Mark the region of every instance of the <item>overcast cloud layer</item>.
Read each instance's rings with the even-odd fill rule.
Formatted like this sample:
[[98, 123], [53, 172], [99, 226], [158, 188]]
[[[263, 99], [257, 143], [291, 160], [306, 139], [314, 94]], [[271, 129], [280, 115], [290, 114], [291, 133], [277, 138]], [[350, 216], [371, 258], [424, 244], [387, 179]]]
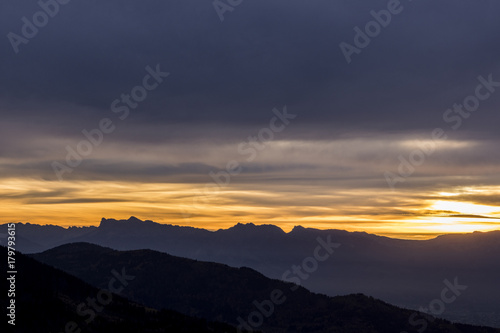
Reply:
[[[41, 10], [37, 1], [2, 1], [0, 9], [0, 72], [0, 177], [4, 179], [33, 179], [60, 183], [53, 169], [53, 161], [65, 162], [67, 146], [75, 148], [84, 137], [81, 130], [98, 128], [102, 118], [110, 118], [115, 128], [73, 172], [64, 174], [64, 182], [97, 180], [133, 182], [191, 184], [195, 187], [212, 181], [208, 173], [225, 168], [228, 161], [237, 160], [243, 171], [231, 180], [232, 185], [275, 183], [299, 187], [308, 181], [319, 181], [333, 189], [388, 189], [384, 171], [397, 172], [399, 155], [408, 157], [422, 142], [430, 142], [434, 128], [442, 128], [448, 137], [436, 143], [433, 153], [401, 186], [404, 190], [419, 188], [428, 193], [437, 183], [442, 189], [475, 186], [499, 186], [499, 154], [500, 86], [490, 93], [477, 110], [453, 129], [454, 122], [443, 120], [446, 110], [475, 92], [481, 77], [500, 82], [500, 47], [498, 42], [500, 2], [492, 0], [417, 0], [400, 2], [401, 13], [392, 16], [390, 23], [348, 64], [339, 46], [342, 41], [354, 45], [355, 27], [363, 28], [373, 18], [370, 12], [387, 9], [388, 1], [266, 0], [245, 0], [220, 20], [211, 1], [132, 1], [72, 1], [59, 7], [59, 12], [15, 53], [7, 34], [12, 32], [22, 36], [23, 16], [32, 21], [33, 14]], [[110, 105], [143, 81], [147, 66], [154, 67], [171, 74], [121, 121]], [[270, 124], [274, 108], [282, 110], [285, 104], [289, 113], [297, 116], [252, 160], [237, 148]], [[12, 200], [15, 195], [31, 201], [30, 191], [13, 192], [4, 188], [2, 194]], [[491, 196], [485, 195], [476, 203], [491, 204]]]

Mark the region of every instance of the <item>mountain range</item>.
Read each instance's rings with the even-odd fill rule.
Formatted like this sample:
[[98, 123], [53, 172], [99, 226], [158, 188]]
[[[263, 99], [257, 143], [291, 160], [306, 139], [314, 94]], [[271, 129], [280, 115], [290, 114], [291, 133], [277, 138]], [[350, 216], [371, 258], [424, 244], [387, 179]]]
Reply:
[[500, 290], [497, 286], [500, 276], [500, 265], [497, 258], [500, 253], [500, 231], [485, 233], [476, 232], [471, 234], [445, 235], [429, 240], [400, 240], [363, 233], [338, 230], [324, 230], [296, 227], [288, 233], [273, 225], [238, 224], [231, 228], [214, 231], [189, 227], [166, 225], [131, 217], [127, 220], [103, 219], [98, 227], [72, 227], [67, 229], [55, 226], [44, 226], [17, 223], [18, 249], [25, 253], [41, 252], [56, 246], [73, 242], [85, 242], [121, 250], [149, 249], [185, 258], [220, 263], [235, 267], [249, 267], [271, 278], [287, 280], [286, 273], [313, 257], [319, 239], [330, 239], [339, 245], [328, 259], [318, 263], [314, 271], [305, 278], [294, 281], [314, 292], [332, 296], [362, 293], [405, 308], [416, 309], [426, 307], [439, 296], [445, 285], [444, 281], [457, 281], [468, 288], [438, 316], [451, 320], [480, 325], [500, 327]]
[[[16, 309], [14, 325], [8, 324], [6, 320], [2, 320], [3, 332], [30, 333], [58, 333], [62, 332], [81, 333], [122, 332], [127, 333], [158, 333], [162, 332], [197, 333], [236, 333], [238, 329], [227, 324], [208, 321], [204, 319], [191, 317], [171, 310], [158, 310], [135, 303], [117, 294], [106, 292], [62, 271], [50, 266], [39, 262], [20, 253], [15, 253], [16, 263], [15, 295], [11, 295], [15, 301]], [[7, 296], [7, 292], [1, 292], [0, 303], [5, 310], [11, 301]], [[2, 278], [2, 290], [9, 290], [8, 281]], [[0, 251], [3, 257], [7, 257], [7, 248], [0, 245]], [[5, 265], [1, 267], [6, 269]]]
[[[148, 308], [173, 310], [187, 315], [230, 324], [242, 331], [246, 329], [277, 333], [294, 332], [314, 332], [318, 333], [337, 332], [349, 333], [380, 332], [457, 332], [499, 333], [500, 329], [457, 324], [393, 306], [362, 294], [332, 297], [311, 292], [304, 288], [292, 283], [271, 279], [250, 268], [235, 268], [222, 264], [206, 262], [177, 257], [151, 250], [118, 251], [86, 243], [75, 243], [65, 245], [31, 256], [36, 260], [58, 268], [102, 290], [114, 288], [120, 289], [121, 295]], [[121, 283], [124, 288], [117, 288]]]

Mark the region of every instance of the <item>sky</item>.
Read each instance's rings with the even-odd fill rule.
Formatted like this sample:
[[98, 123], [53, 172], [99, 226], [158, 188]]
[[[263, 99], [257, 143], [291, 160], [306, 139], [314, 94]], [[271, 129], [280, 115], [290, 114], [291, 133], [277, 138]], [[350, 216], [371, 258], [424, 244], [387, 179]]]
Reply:
[[0, 3], [0, 74], [0, 223], [21, 222], [67, 226], [97, 225], [101, 218], [126, 218], [132, 216], [164, 223], [212, 229], [226, 228], [237, 223], [275, 224], [289, 231], [294, 225], [360, 231], [405, 238], [427, 238], [442, 233], [499, 230], [500, 226], [500, 134], [498, 130], [500, 103], [499, 1], [489, 0], [399, 0], [381, 1], [281, 0], [203, 1], [197, 0], [21, 1], [7, 0]]

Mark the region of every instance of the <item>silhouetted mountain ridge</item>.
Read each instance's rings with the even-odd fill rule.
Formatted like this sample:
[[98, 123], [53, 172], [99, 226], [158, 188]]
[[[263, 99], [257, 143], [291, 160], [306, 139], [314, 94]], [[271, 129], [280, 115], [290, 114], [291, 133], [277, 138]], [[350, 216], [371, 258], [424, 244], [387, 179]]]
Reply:
[[[3, 332], [29, 333], [66, 332], [98, 333], [107, 332], [140, 333], [159, 333], [170, 332], [199, 333], [203, 332], [236, 333], [236, 328], [223, 323], [208, 322], [202, 319], [190, 317], [170, 310], [154, 310], [130, 301], [116, 294], [112, 294], [101, 304], [99, 296], [102, 290], [109, 288], [109, 275], [107, 284], [101, 290], [67, 273], [39, 262], [18, 252], [15, 257], [18, 274], [16, 276], [16, 313], [15, 326], [3, 324], [6, 328]], [[99, 254], [108, 254], [114, 250], [103, 248], [97, 248], [93, 245], [80, 244], [76, 247], [67, 247], [67, 255], [71, 256], [82, 251], [90, 255]], [[6, 293], [1, 293], [0, 300], [1, 305], [5, 309], [9, 301]], [[0, 245], [0, 251], [5, 258], [8, 249]], [[90, 306], [89, 298], [96, 300], [96, 307]], [[8, 290], [6, 279], [1, 284]], [[78, 307], [84, 305], [79, 312]]]
[[120, 250], [151, 249], [182, 257], [205, 261], [222, 263], [235, 267], [248, 266], [272, 278], [281, 279], [285, 271], [312, 255], [318, 238], [330, 237], [342, 246], [327, 261], [320, 263], [318, 270], [302, 283], [310, 290], [332, 296], [356, 293], [363, 293], [397, 305], [415, 309], [428, 304], [441, 291], [444, 280], [458, 278], [470, 287], [457, 301], [447, 307], [442, 316], [451, 320], [500, 327], [500, 289], [496, 286], [500, 278], [500, 231], [484, 233], [479, 232], [459, 235], [446, 235], [428, 240], [403, 240], [373, 235], [361, 232], [349, 232], [341, 230], [321, 230], [296, 226], [288, 233], [273, 225], [238, 224], [230, 228], [213, 231], [191, 227], [185, 227], [161, 224], [132, 217], [126, 220], [102, 219], [100, 227], [66, 228], [17, 224], [18, 248], [32, 253], [70, 242], [87, 242]]
[[[61, 246], [32, 256], [36, 259], [64, 270], [100, 288], [107, 284], [109, 277], [105, 274], [115, 267], [124, 267], [126, 273], [136, 277], [124, 291], [124, 295], [136, 301], [155, 308], [165, 308], [210, 320], [222, 321], [235, 325], [241, 324], [238, 318], [248, 322], [249, 315], [257, 310], [257, 304], [263, 304], [270, 299], [273, 292], [281, 291], [283, 302], [274, 306], [272, 313], [267, 316], [259, 328], [266, 332], [315, 332], [319, 333], [328, 332], [360, 333], [369, 332], [396, 332], [415, 330], [408, 322], [413, 311], [404, 310], [360, 294], [346, 296], [332, 297], [312, 293], [301, 287], [297, 287], [293, 284], [267, 278], [260, 273], [248, 268], [235, 268], [221, 264], [204, 262], [177, 257], [151, 250], [118, 251], [89, 244], [75, 243]], [[461, 325], [453, 325], [448, 322], [437, 319], [429, 322], [425, 332], [500, 332], [499, 330]]]

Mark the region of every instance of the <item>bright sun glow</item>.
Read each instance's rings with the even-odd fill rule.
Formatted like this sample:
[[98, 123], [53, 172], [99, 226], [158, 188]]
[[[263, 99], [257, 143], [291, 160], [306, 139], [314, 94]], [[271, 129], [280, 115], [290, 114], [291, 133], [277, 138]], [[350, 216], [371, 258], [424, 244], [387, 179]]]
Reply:
[[451, 201], [436, 201], [430, 208], [433, 210], [445, 211], [449, 211], [456, 212], [462, 214], [478, 215], [483, 214], [489, 214], [494, 213], [500, 211], [500, 207], [491, 206], [474, 204], [470, 203]]
[[[320, 185], [302, 185], [296, 188], [291, 185], [232, 183], [215, 194], [205, 196], [201, 190], [206, 184], [150, 183], [107, 181], [76, 181], [60, 183], [35, 179], [28, 180], [11, 178], [0, 181], [0, 201], [2, 205], [0, 224], [14, 222], [24, 222], [70, 226], [98, 225], [102, 217], [124, 219], [134, 216], [144, 220], [149, 219], [156, 222], [210, 229], [228, 228], [237, 223], [274, 224], [288, 232], [296, 225], [324, 229], [341, 229], [351, 231], [363, 231], [392, 237], [428, 239], [444, 233], [500, 230], [500, 207], [487, 205], [500, 195], [500, 186], [479, 187], [444, 188], [434, 192], [413, 194], [404, 192], [397, 196], [390, 190], [349, 190]], [[483, 202], [460, 201], [465, 196], [490, 199]], [[444, 212], [457, 216], [445, 216]]]

